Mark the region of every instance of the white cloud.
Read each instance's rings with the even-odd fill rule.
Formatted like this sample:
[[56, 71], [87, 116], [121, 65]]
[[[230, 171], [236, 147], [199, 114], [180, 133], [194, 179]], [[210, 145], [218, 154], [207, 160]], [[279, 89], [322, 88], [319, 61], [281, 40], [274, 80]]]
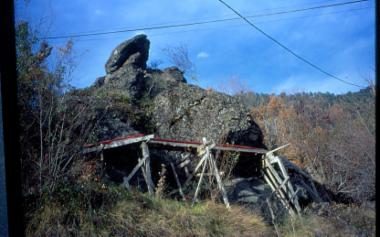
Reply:
[[209, 54], [203, 51], [197, 54], [197, 58], [208, 58], [209, 56]]

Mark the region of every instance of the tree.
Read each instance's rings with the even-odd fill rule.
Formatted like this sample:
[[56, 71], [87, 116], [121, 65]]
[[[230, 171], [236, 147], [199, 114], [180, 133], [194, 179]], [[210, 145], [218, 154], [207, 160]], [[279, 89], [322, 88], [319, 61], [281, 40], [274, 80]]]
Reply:
[[306, 94], [300, 94], [292, 96], [271, 96], [268, 103], [251, 109], [251, 113], [255, 120], [263, 130], [265, 143], [270, 149], [287, 143], [291, 143], [290, 147], [282, 151], [285, 156], [307, 170], [315, 180], [324, 185], [340, 197], [348, 197], [358, 202], [373, 199], [375, 195], [375, 138], [374, 133], [375, 115], [374, 94], [368, 90], [341, 96]]
[[197, 80], [196, 75], [196, 73], [195, 64], [191, 61], [188, 50], [188, 47], [184, 45], [177, 45], [179, 46], [166, 47], [162, 49], [168, 58], [170, 62], [171, 63], [184, 73], [189, 75], [192, 80]]
[[[72, 87], [67, 82], [74, 65], [72, 57], [72, 42], [68, 41], [65, 46], [54, 48], [49, 46], [47, 42], [38, 39], [38, 33], [32, 30], [27, 22], [21, 22], [16, 25], [16, 43], [18, 83], [18, 104], [20, 115], [21, 136], [20, 137], [22, 160], [23, 192], [34, 193], [53, 192], [59, 180], [63, 178], [68, 171], [73, 159], [78, 156], [84, 142], [88, 139], [91, 128], [80, 119], [88, 107], [88, 104], [73, 102], [69, 92]], [[55, 49], [54, 58], [52, 55]]]

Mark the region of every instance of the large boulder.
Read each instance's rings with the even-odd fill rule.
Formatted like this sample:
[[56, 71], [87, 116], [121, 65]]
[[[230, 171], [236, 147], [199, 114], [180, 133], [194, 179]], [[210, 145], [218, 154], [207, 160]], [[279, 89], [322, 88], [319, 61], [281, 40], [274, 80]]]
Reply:
[[142, 34], [136, 36], [131, 39], [125, 41], [116, 47], [112, 52], [105, 66], [107, 74], [113, 73], [114, 72], [124, 65], [131, 65], [140, 68], [146, 68], [146, 63], [148, 59], [149, 53], [149, 47], [150, 43], [146, 36]]
[[261, 130], [252, 119], [249, 114], [237, 99], [228, 95], [209, 90], [205, 90], [197, 86], [191, 85], [184, 83], [164, 83], [162, 84], [167, 84], [167, 88], [163, 90], [152, 98], [152, 121], [155, 125], [157, 135], [168, 138], [187, 140], [201, 140], [204, 136], [217, 142], [226, 143], [224, 142], [262, 147], [262, 137]]

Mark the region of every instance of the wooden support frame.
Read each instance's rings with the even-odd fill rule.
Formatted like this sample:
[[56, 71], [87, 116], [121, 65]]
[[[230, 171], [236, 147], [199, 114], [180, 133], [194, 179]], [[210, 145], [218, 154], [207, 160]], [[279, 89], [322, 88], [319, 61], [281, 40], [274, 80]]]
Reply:
[[144, 179], [147, 185], [148, 193], [151, 195], [155, 194], [154, 193], [154, 184], [151, 175], [150, 163], [150, 159], [149, 150], [147, 145], [146, 142], [142, 142], [140, 146], [141, 148], [142, 154], [142, 158], [138, 159], [138, 163], [132, 170], [130, 174], [126, 177], [124, 177], [123, 185], [128, 189], [130, 188], [129, 183], [132, 178], [140, 168], [141, 168]]
[[[192, 173], [188, 172], [187, 167], [190, 162], [186, 157], [176, 164], [170, 163], [178, 188], [180, 194], [184, 200], [185, 198], [182, 188], [187, 186], [198, 170], [202, 168], [193, 199], [193, 204], [196, 202], [204, 176], [209, 176], [208, 181], [210, 184], [214, 183], [214, 177], [227, 209], [230, 208], [228, 197], [220, 176], [212, 150], [219, 151], [234, 151], [248, 153], [263, 154], [262, 173], [265, 180], [276, 194], [292, 216], [296, 212], [300, 213], [301, 209], [298, 202], [297, 191], [295, 193], [289, 177], [287, 171], [280, 158], [272, 154], [276, 151], [290, 145], [287, 144], [270, 151], [264, 149], [246, 146], [225, 144], [216, 144], [212, 141], [203, 138], [202, 142], [180, 141], [170, 139], [154, 138], [154, 135], [136, 134], [102, 142], [98, 145], [87, 145], [83, 151], [83, 154], [91, 152], [100, 152], [101, 161], [104, 161], [104, 157], [103, 150], [139, 143], [140, 145], [142, 157], [138, 161], [137, 165], [132, 170], [130, 174], [124, 178], [124, 185], [129, 189], [129, 182], [139, 169], [141, 169], [149, 194], [154, 195], [154, 184], [152, 179], [150, 163], [150, 156], [148, 146], [149, 143], [153, 148], [158, 147], [171, 150], [179, 148], [193, 151], [197, 150], [200, 160]], [[175, 168], [185, 168], [187, 179], [182, 187]], [[314, 192], [316, 188], [312, 185]], [[274, 165], [278, 165], [278, 170]]]
[[202, 149], [200, 149], [202, 155], [203, 155], [197, 166], [195, 170], [198, 170], [202, 165], [202, 169], [201, 173], [193, 199], [192, 206], [196, 202], [198, 194], [200, 189], [200, 185], [202, 181], [204, 175], [207, 168], [212, 175], [213, 176], [214, 176], [217, 182], [218, 188], [222, 195], [223, 201], [227, 208], [230, 209], [230, 205], [227, 194], [226, 192], [220, 176], [219, 173], [216, 163], [212, 154], [211, 150], [215, 145], [214, 141], [210, 143], [206, 138], [203, 138], [203, 145]]
[[[274, 152], [285, 147], [290, 144], [285, 145], [268, 152], [264, 157], [263, 162], [263, 167], [262, 174], [265, 180], [280, 200], [281, 202], [288, 211], [291, 216], [294, 216], [301, 213], [301, 209], [298, 200], [297, 194], [298, 190], [295, 193], [291, 183], [290, 178], [280, 158], [273, 155]], [[274, 164], [277, 164], [281, 175], [283, 178], [280, 177], [279, 173], [275, 170]]]

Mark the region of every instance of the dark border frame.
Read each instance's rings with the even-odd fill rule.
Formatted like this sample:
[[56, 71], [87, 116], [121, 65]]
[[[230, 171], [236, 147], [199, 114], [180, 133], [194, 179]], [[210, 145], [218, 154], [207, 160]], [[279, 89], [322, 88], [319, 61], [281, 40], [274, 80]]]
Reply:
[[0, 70], [1, 102], [0, 106], [2, 118], [0, 126], [0, 149], [4, 148], [4, 153], [0, 152], [0, 158], [4, 162], [5, 170], [5, 192], [0, 194], [7, 203], [7, 211], [0, 210], [0, 223], [4, 224], [5, 228], [0, 232], [5, 231], [0, 235], [11, 236], [24, 236], [24, 227], [22, 206], [23, 204], [21, 193], [21, 180], [19, 134], [17, 102], [16, 62], [15, 39], [14, 0], [2, 0], [0, 3], [0, 52]]

